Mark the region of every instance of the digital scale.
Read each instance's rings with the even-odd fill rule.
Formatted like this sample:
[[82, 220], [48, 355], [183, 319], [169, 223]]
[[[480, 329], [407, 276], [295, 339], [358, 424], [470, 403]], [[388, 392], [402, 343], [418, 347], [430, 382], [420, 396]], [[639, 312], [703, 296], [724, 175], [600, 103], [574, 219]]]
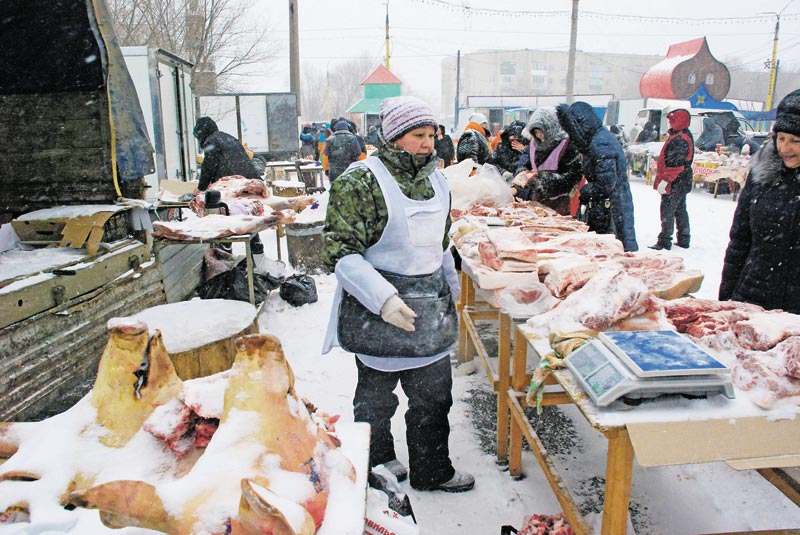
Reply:
[[674, 331], [619, 331], [600, 333], [598, 338], [587, 343], [566, 357], [566, 364], [582, 387], [598, 406], [604, 407], [621, 398], [635, 403], [665, 394], [683, 394], [693, 396], [705, 396], [720, 393], [731, 399], [735, 397], [731, 379], [731, 370], [689, 339]]

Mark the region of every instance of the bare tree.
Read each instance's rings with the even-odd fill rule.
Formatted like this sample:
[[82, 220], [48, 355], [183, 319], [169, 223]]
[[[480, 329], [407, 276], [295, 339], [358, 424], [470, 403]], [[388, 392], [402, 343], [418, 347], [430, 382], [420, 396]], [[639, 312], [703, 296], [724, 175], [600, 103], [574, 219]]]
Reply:
[[303, 116], [311, 120], [329, 119], [333, 116], [338, 117], [344, 115], [346, 111], [363, 97], [363, 90], [361, 83], [377, 65], [377, 61], [365, 56], [327, 67], [324, 71], [307, 64], [303, 65], [301, 81], [301, 93]]
[[280, 48], [278, 43], [269, 38], [270, 28], [248, 14], [253, 0], [107, 0], [114, 22], [116, 33], [121, 45], [144, 45], [162, 48], [188, 60], [193, 64], [193, 77], [197, 95], [231, 89], [237, 76], [244, 76], [246, 71], [252, 74], [252, 66], [265, 64], [275, 57]]

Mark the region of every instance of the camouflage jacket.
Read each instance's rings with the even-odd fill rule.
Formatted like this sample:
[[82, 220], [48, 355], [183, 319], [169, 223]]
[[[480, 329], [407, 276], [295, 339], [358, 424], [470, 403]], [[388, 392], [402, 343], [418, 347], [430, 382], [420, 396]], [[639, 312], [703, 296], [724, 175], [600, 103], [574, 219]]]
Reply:
[[[378, 242], [388, 221], [388, 210], [377, 180], [368, 168], [359, 168], [340, 175], [331, 186], [323, 233], [324, 241], [323, 259], [332, 271], [339, 259], [350, 254], [364, 254], [365, 250]], [[435, 155], [421, 167], [415, 164], [413, 156], [409, 153], [392, 149], [384, 145], [373, 154], [381, 160], [395, 179], [404, 195], [413, 200], [428, 200], [434, 196], [434, 191], [428, 176], [436, 168], [439, 158]], [[448, 213], [442, 242], [444, 251], [449, 244], [448, 232], [452, 221]]]

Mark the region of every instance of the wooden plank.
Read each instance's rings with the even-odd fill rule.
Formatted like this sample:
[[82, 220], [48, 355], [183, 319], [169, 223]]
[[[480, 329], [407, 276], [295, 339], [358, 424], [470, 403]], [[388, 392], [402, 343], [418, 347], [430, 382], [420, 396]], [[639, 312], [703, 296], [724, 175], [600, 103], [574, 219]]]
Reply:
[[[159, 262], [167, 295], [167, 301], [171, 303], [183, 300], [190, 296], [201, 281], [204, 255], [209, 246], [208, 244], [190, 244], [186, 245], [177, 245], [159, 246], [158, 251]], [[171, 250], [171, 255], [161, 254]]]
[[0, 328], [10, 325], [57, 306], [76, 297], [87, 293], [109, 282], [130, 269], [131, 256], [137, 258], [140, 264], [144, 263], [147, 252], [145, 245], [140, 242], [131, 240], [129, 245], [95, 258], [87, 257], [90, 261], [85, 266], [74, 269], [74, 274], [55, 276], [37, 283], [13, 291], [0, 294]]
[[[547, 452], [538, 436], [528, 420], [522, 408], [514, 397], [509, 398], [512, 418], [517, 423], [529, 445], [559, 503], [562, 507], [569, 523], [577, 535], [589, 535], [591, 531], [580, 511], [566, 484], [558, 471], [554, 461]], [[626, 533], [624, 529], [615, 533]]]
[[761, 475], [777, 488], [795, 504], [800, 507], [800, 468], [793, 467], [784, 469], [778, 468], [766, 468], [757, 470]]
[[0, 384], [0, 421], [27, 420], [81, 384], [91, 381], [95, 373], [100, 356], [108, 338], [106, 324], [111, 317], [128, 316], [149, 307], [165, 303], [166, 299], [158, 267], [153, 262], [140, 271], [115, 280], [95, 291], [73, 299], [57, 309], [48, 310], [0, 330], [0, 374], [4, 379]]

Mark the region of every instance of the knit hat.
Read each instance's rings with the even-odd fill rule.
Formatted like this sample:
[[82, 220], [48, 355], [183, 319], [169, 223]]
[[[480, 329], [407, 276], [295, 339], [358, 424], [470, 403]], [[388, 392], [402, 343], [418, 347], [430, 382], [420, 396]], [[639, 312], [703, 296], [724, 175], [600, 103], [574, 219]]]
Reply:
[[489, 124], [488, 118], [482, 113], [477, 112], [473, 114], [469, 117], [468, 122], [474, 122], [482, 125], [485, 124]]
[[773, 129], [775, 133], [784, 132], [796, 136], [800, 136], [800, 88], [786, 95], [777, 107], [776, 116], [776, 121]]
[[341, 120], [335, 123], [333, 128], [334, 132], [343, 131], [349, 131], [349, 126], [348, 122], [344, 120]]
[[381, 128], [386, 141], [395, 141], [411, 130], [425, 126], [432, 126], [435, 130], [439, 124], [429, 106], [418, 98], [409, 96], [385, 98], [381, 103]]

